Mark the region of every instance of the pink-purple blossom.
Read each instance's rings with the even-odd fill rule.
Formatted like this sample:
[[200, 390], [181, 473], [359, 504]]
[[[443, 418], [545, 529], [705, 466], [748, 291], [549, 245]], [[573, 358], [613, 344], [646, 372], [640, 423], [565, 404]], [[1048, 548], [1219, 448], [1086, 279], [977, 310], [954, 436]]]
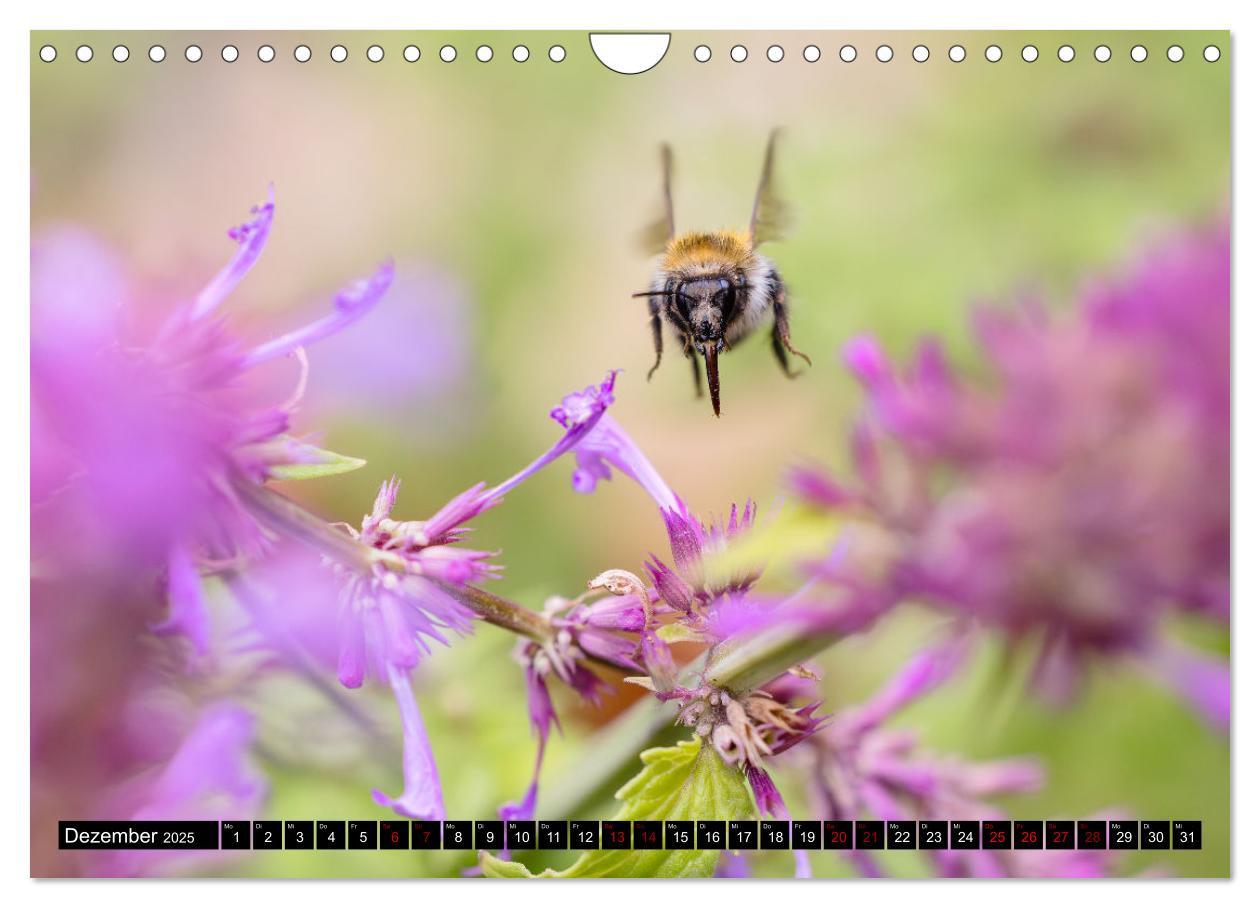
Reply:
[[[1033, 675], [1039, 689], [1060, 698], [1070, 693], [1090, 655], [1121, 654], [1161, 663], [1163, 619], [1177, 610], [1229, 621], [1229, 230], [1221, 223], [1159, 244], [1127, 274], [1091, 283], [1073, 309], [1056, 315], [1033, 303], [1008, 311], [982, 309], [975, 322], [987, 373], [972, 379], [951, 368], [938, 344], [924, 341], [905, 369], [896, 369], [873, 338], [859, 337], [845, 347], [844, 359], [866, 389], [867, 405], [849, 440], [856, 479], [849, 483], [816, 468], [800, 468], [790, 477], [794, 490], [808, 502], [853, 517], [856, 546], [843, 564], [821, 573], [832, 589], [883, 590], [892, 601], [923, 600], [1035, 646], [1039, 656]], [[1194, 702], [1215, 704], [1206, 714], [1219, 723], [1228, 704], [1227, 668], [1195, 665]]]
[[[192, 300], [170, 307], [158, 328], [143, 327], [144, 309], [109, 252], [77, 232], [34, 241], [31, 358], [32, 394], [32, 460], [39, 465], [32, 489], [34, 543], [59, 570], [103, 571], [125, 565], [128, 572], [166, 567], [172, 608], [157, 630], [186, 636], [199, 654], [207, 650], [206, 620], [191, 578], [202, 563], [225, 563], [259, 554], [267, 539], [241, 490], [268, 481], [274, 467], [310, 459], [312, 449], [285, 434], [301, 388], [302, 348], [346, 327], [373, 308], [391, 284], [390, 264], [337, 294], [328, 315], [279, 337], [251, 345], [233, 335], [218, 310], [259, 259], [271, 229], [276, 207], [270, 194], [248, 222], [228, 232], [238, 246], [232, 258]], [[297, 392], [288, 399], [272, 399], [251, 373], [261, 364], [290, 355], [298, 357]]]

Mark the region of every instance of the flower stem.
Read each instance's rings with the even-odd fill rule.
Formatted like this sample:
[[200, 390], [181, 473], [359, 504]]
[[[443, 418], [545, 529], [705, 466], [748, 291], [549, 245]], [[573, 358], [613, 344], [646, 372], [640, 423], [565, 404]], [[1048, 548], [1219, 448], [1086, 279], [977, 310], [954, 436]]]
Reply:
[[551, 626], [542, 614], [525, 608], [517, 603], [476, 587], [467, 585], [461, 586], [440, 583], [445, 592], [466, 606], [487, 622], [521, 636], [543, 643], [548, 641], [552, 634]]

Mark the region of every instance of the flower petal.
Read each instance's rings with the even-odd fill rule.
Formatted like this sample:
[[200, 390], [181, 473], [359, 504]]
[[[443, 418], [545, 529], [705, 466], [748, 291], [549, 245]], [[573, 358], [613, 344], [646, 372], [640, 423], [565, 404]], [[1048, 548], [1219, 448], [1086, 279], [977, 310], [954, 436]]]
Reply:
[[152, 627], [153, 632], [161, 636], [174, 635], [184, 636], [190, 641], [198, 655], [205, 655], [209, 646], [209, 616], [200, 574], [185, 548], [177, 545], [172, 550], [168, 560], [168, 598], [169, 610], [167, 618]]
[[358, 281], [338, 293], [334, 299], [334, 311], [321, 319], [257, 346], [243, 356], [242, 367], [248, 368], [290, 353], [298, 348], [307, 346], [342, 330], [372, 309], [390, 287], [394, 274], [393, 262], [384, 262], [370, 277]]
[[396, 798], [391, 798], [377, 789], [371, 793], [378, 804], [392, 808], [398, 814], [416, 819], [441, 820], [445, 818], [444, 804], [438, 771], [419, 709], [416, 703], [408, 673], [392, 665], [387, 665], [388, 679], [398, 704], [403, 733], [403, 765], [404, 791]]
[[190, 319], [195, 320], [200, 319], [215, 309], [231, 292], [250, 270], [260, 256], [268, 238], [274, 214], [274, 186], [268, 186], [266, 202], [251, 209], [252, 219], [228, 231], [228, 236], [239, 245], [233, 257], [215, 276], [198, 295], [190, 312]]

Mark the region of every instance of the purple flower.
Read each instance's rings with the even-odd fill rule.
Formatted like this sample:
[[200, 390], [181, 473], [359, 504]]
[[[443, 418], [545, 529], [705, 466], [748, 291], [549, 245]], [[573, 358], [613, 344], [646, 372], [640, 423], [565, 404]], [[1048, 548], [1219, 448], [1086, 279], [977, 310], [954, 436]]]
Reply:
[[[904, 371], [896, 371], [869, 337], [851, 341], [844, 357], [867, 390], [867, 410], [850, 439], [858, 479], [851, 487], [809, 467], [795, 472], [790, 483], [808, 502], [859, 517], [846, 563], [822, 575], [830, 588], [883, 590], [892, 601], [917, 598], [1000, 630], [1012, 641], [1031, 641], [1040, 651], [1034, 679], [1041, 691], [1061, 697], [1072, 692], [1083, 662], [1094, 655], [1121, 654], [1150, 659], [1166, 615], [1177, 609], [1229, 621], [1229, 233], [1223, 224], [1161, 245], [1126, 278], [1093, 284], [1076, 310], [1056, 319], [1032, 304], [1007, 313], [984, 309], [977, 315], [977, 331], [990, 378], [971, 382], [952, 373], [938, 345], [925, 342]], [[1217, 721], [1228, 696], [1208, 691], [1209, 713]]]
[[[593, 493], [600, 480], [611, 480], [614, 467], [643, 487], [662, 509], [669, 510], [680, 507], [681, 503], [640, 449], [613, 418], [605, 416], [573, 448], [576, 464], [572, 479], [574, 490], [586, 494]], [[610, 405], [612, 385], [615, 373], [611, 373], [605, 384], [569, 394], [551, 413], [551, 417], [567, 429], [589, 420], [592, 412]]]
[[545, 677], [550, 663], [538, 660], [536, 648], [523, 644], [517, 652], [525, 663], [525, 675], [528, 715], [532, 731], [539, 738], [530, 783], [521, 801], [503, 806], [499, 812], [503, 820], [533, 820], [536, 810], [539, 779], [547, 742], [553, 725], [559, 730], [559, 721], [546, 685]]
[[238, 246], [233, 258], [194, 299], [173, 309], [159, 328], [147, 332], [134, 325], [143, 315], [108, 254], [79, 234], [59, 234], [32, 244], [32, 460], [41, 466], [32, 474], [33, 544], [59, 570], [107, 571], [167, 568], [172, 610], [158, 631], [186, 635], [200, 654], [207, 650], [206, 621], [193, 587], [196, 564], [223, 563], [260, 552], [265, 536], [243, 490], [269, 480], [274, 467], [304, 458], [302, 446], [285, 436], [295, 401], [268, 401], [250, 372], [263, 363], [293, 354], [303, 363], [302, 348], [346, 327], [372, 308], [390, 285], [393, 269], [388, 265], [336, 295], [331, 313], [305, 327], [253, 346], [240, 342], [216, 312], [258, 259], [270, 231], [275, 208], [270, 195], [250, 221], [228, 233]]
[[[359, 688], [369, 675], [390, 687], [398, 706], [403, 733], [404, 792], [395, 799], [374, 790], [374, 799], [404, 816], [432, 819], [445, 817], [438, 770], [411, 684], [410, 674], [434, 642], [447, 645], [452, 635], [470, 634], [474, 615], [453, 593], [460, 587], [499, 577], [499, 566], [490, 563], [491, 553], [458, 545], [471, 530], [464, 524], [503, 501], [504, 496], [530, 476], [573, 449], [598, 424], [611, 402], [615, 375], [610, 373], [604, 383], [585, 392], [585, 405], [570, 415], [563, 438], [523, 469], [492, 488], [481, 482], [455, 496], [427, 520], [398, 521], [392, 516], [399, 488], [396, 478], [383, 483], [359, 529], [340, 524], [348, 539], [330, 527], [309, 528], [307, 538], [332, 566], [342, 584], [335, 608], [329, 607], [326, 593], [311, 587], [309, 564], [283, 567], [253, 572], [253, 582], [238, 581], [235, 586], [268, 646], [282, 653], [335, 651], [338, 679], [348, 688]], [[554, 656], [566, 680], [593, 697], [599, 679], [570, 655], [572, 638], [579, 634], [592, 649], [603, 640], [596, 627], [576, 624], [560, 638]], [[527, 680], [534, 727], [539, 735], [539, 764], [546, 743], [548, 723], [537, 719], [543, 713], [554, 719], [541, 674], [545, 669], [540, 667]], [[296, 579], [315, 621], [296, 616], [279, 601], [283, 589], [289, 602]], [[508, 811], [529, 809], [536, 795], [536, 778], [525, 800]]]
[[[224, 701], [206, 706], [165, 766], [124, 786], [110, 795], [108, 809], [135, 820], [198, 820], [237, 816], [254, 816], [261, 807], [269, 786], [247, 757], [255, 735], [253, 716], [240, 707]], [[108, 876], [135, 876], [151, 874], [172, 863], [172, 853], [118, 851], [107, 856], [98, 870]]]
[[[811, 789], [817, 813], [842, 820], [867, 816], [887, 820], [948, 819], [993, 819], [1002, 817], [1002, 811], [991, 803], [991, 798], [1039, 790], [1044, 777], [1038, 764], [1027, 759], [975, 763], [923, 753], [913, 732], [887, 727], [888, 720], [910, 703], [929, 694], [952, 677], [968, 652], [962, 639], [951, 639], [921, 651], [870, 700], [841, 713], [826, 727], [803, 743], [813, 770]], [[1090, 857], [1071, 854], [1037, 863], [1026, 861], [1011, 852], [932, 852], [940, 874], [951, 876], [1099, 876], [1104, 866]], [[852, 854], [857, 869], [866, 876], [880, 876], [879, 864], [869, 855]]]

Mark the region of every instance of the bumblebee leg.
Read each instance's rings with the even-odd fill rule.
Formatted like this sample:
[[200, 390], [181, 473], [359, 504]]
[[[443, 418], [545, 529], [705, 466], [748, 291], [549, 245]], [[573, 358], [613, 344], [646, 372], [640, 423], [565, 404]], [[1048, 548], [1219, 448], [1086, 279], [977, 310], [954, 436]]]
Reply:
[[694, 347], [688, 347], [688, 353], [692, 367], [695, 392], [695, 396], [700, 399], [703, 395], [703, 389], [700, 366], [700, 362]]
[[772, 334], [772, 345], [775, 356], [785, 374], [790, 378], [795, 378], [800, 372], [794, 372], [790, 369], [787, 357], [788, 353], [804, 359], [808, 365], [812, 366], [812, 361], [809, 356], [798, 350], [793, 346], [790, 340], [790, 332], [787, 309], [784, 295], [781, 291], [775, 296], [773, 304], [774, 318], [774, 326]]
[[650, 381], [661, 362], [663, 349], [662, 334], [662, 327], [659, 304], [654, 297], [650, 303], [652, 333], [655, 355], [655, 360], [646, 378]]

